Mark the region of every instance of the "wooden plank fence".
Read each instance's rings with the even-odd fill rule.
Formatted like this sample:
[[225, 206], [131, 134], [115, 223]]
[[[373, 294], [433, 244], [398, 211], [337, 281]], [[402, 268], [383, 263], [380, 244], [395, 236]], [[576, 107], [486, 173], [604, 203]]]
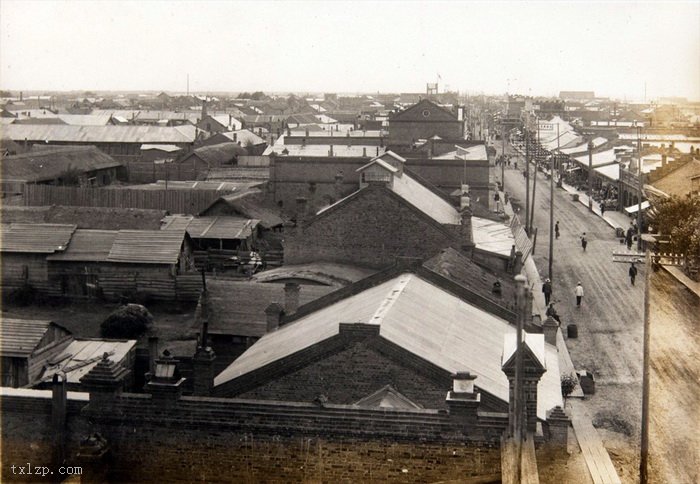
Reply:
[[45, 185], [28, 185], [25, 187], [24, 206], [33, 206], [65, 205], [70, 206], [109, 207], [167, 210], [172, 213], [197, 214], [206, 208], [223, 194], [216, 190], [155, 190], [121, 189], [78, 187], [64, 187]]
[[129, 161], [126, 166], [128, 181], [134, 183], [152, 183], [158, 180], [164, 180], [183, 181], [190, 180], [205, 179], [209, 171], [197, 170], [196, 164], [190, 163], [156, 163], [152, 161]]

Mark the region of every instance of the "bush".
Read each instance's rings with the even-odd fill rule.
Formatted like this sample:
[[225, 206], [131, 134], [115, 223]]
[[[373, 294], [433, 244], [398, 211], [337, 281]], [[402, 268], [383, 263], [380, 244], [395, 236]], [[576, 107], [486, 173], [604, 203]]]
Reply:
[[566, 398], [571, 394], [578, 385], [578, 377], [574, 374], [565, 374], [561, 376], [561, 389], [563, 397]]
[[134, 339], [145, 333], [151, 326], [153, 322], [153, 318], [149, 311], [142, 305], [134, 304], [127, 304], [118, 308], [105, 319], [101, 324], [101, 333], [104, 338], [111, 338]]

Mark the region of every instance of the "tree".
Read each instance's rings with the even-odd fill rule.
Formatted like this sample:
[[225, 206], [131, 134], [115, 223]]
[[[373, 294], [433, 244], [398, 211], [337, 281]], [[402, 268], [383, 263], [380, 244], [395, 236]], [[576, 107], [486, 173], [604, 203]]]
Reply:
[[104, 338], [137, 338], [147, 331], [151, 326], [153, 322], [153, 318], [149, 311], [143, 306], [138, 304], [128, 304], [121, 306], [109, 315], [101, 324], [101, 333]]
[[700, 256], [700, 197], [688, 197], [684, 198], [673, 196], [654, 205], [654, 224], [662, 235], [670, 236], [671, 247], [674, 252], [697, 257]]

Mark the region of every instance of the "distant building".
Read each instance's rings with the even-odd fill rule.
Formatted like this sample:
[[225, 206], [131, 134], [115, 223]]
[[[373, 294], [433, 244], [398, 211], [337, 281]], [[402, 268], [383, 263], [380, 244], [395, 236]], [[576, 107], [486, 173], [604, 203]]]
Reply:
[[430, 100], [424, 99], [411, 107], [390, 117], [389, 122], [389, 131], [388, 144], [391, 149], [398, 149], [411, 146], [421, 139], [426, 140], [436, 136], [445, 139], [464, 139], [464, 120], [459, 113], [454, 113], [445, 108], [439, 106]]
[[560, 91], [559, 98], [564, 100], [568, 99], [575, 100], [590, 100], [595, 99], [595, 93], [592, 91]]

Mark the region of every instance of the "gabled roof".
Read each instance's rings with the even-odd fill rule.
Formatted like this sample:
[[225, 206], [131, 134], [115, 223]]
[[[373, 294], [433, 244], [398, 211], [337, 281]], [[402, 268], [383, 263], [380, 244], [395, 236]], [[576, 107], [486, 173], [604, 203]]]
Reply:
[[65, 328], [51, 321], [45, 320], [31, 320], [8, 318], [3, 317], [0, 323], [0, 355], [4, 357], [26, 357], [32, 354], [39, 344], [51, 326], [58, 328], [58, 330], [68, 335], [70, 334]]
[[37, 182], [54, 180], [60, 178], [66, 171], [77, 170], [81, 173], [85, 173], [105, 169], [121, 167], [123, 165], [94, 146], [77, 146], [65, 147], [55, 146], [46, 149], [36, 150], [21, 154], [9, 156], [2, 158], [2, 179], [6, 181], [13, 180], [31, 182]]
[[[276, 302], [283, 306], [285, 301], [284, 284], [270, 284], [246, 281], [207, 280], [208, 330], [210, 334], [245, 336], [259, 337], [265, 334], [267, 326], [265, 310], [269, 304]], [[299, 292], [299, 304], [305, 304], [333, 291], [334, 287], [324, 286], [302, 285]], [[199, 331], [199, 316], [202, 307], [198, 307], [193, 330]]]
[[405, 110], [398, 113], [390, 118], [390, 123], [398, 121], [401, 122], [413, 122], [418, 121], [422, 122], [441, 121], [450, 121], [459, 122], [456, 115], [444, 108], [427, 99], [424, 99]]
[[0, 237], [0, 252], [9, 253], [9, 252], [20, 253], [37, 253], [50, 254], [56, 252], [65, 250], [73, 234], [76, 229], [76, 225], [51, 224], [29, 224], [16, 223], [2, 226], [2, 237]]
[[177, 264], [185, 235], [185, 231], [173, 230], [120, 230], [112, 246], [107, 258], [108, 262], [155, 264]]
[[197, 156], [211, 166], [219, 166], [232, 163], [239, 155], [246, 155], [247, 151], [242, 147], [236, 143], [230, 142], [225, 142], [214, 145], [204, 146], [195, 149], [186, 157]]
[[390, 385], [386, 385], [373, 393], [357, 401], [354, 405], [373, 408], [385, 408], [410, 409], [421, 408], [423, 407], [415, 403], [395, 389]]
[[223, 196], [214, 201], [211, 205], [201, 212], [200, 215], [205, 215], [216, 205], [221, 204], [225, 204], [233, 211], [247, 218], [259, 220], [261, 225], [267, 229], [280, 226], [284, 221], [280, 215], [279, 209], [266, 202], [264, 198], [264, 194], [258, 189], [252, 189], [245, 192], [232, 194]]
[[160, 229], [165, 230], [173, 228], [181, 229], [184, 228], [191, 237], [195, 239], [247, 239], [252, 235], [260, 220], [253, 220], [241, 217], [231, 216], [213, 216], [195, 217], [184, 215], [172, 215], [166, 216], [163, 220], [164, 224]]
[[[292, 355], [301, 354], [309, 348], [340, 334], [340, 324], [377, 325], [380, 337], [436, 367], [451, 373], [468, 371], [478, 377], [476, 383], [480, 389], [507, 403], [509, 396], [508, 380], [501, 369], [502, 347], [505, 335], [516, 333], [508, 322], [470, 304], [415, 274], [403, 273], [394, 278], [318, 309], [266, 334], [214, 379], [216, 387], [246, 375], [252, 375], [256, 371]], [[544, 356], [547, 369], [538, 386], [538, 418], [545, 419], [547, 410], [562, 403], [556, 347], [545, 345]]]

